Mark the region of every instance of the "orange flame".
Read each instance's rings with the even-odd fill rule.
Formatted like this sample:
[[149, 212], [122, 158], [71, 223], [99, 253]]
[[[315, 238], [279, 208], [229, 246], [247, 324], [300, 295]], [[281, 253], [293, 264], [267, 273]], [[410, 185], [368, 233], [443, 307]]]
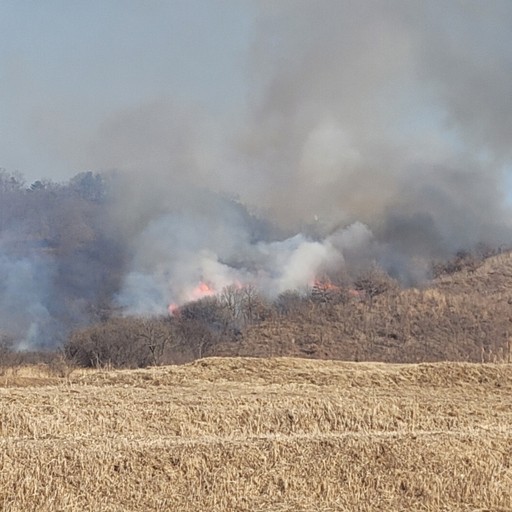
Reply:
[[180, 310], [178, 304], [174, 303], [170, 303], [167, 308], [169, 316], [173, 317], [174, 316], [179, 316]]
[[190, 296], [189, 300], [198, 300], [204, 297], [215, 295], [216, 291], [209, 283], [202, 281], [190, 292]]
[[170, 317], [175, 317], [179, 316], [180, 312], [180, 308], [183, 303], [185, 303], [199, 300], [205, 297], [214, 296], [216, 292], [212, 285], [204, 281], [200, 281], [199, 284], [185, 294], [182, 301], [180, 301], [180, 304], [175, 302], [169, 304], [167, 308], [168, 313]]
[[340, 290], [340, 286], [336, 285], [329, 280], [324, 278], [325, 279], [315, 279], [313, 283], [313, 287], [324, 291], [338, 291]]
[[[327, 278], [323, 277], [314, 279], [312, 287], [323, 292], [341, 292], [343, 287], [333, 283]], [[349, 296], [358, 299], [364, 298], [364, 292], [355, 289], [347, 286], [346, 291]]]

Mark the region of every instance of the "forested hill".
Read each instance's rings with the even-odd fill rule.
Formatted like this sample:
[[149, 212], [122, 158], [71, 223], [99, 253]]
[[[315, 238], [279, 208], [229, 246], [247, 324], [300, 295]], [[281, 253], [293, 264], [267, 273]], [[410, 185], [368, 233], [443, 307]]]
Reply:
[[[175, 251], [183, 257], [176, 269], [181, 270], [196, 245], [183, 249], [196, 225], [207, 231], [200, 216], [157, 217], [166, 209], [161, 204], [145, 217], [138, 208], [136, 220], [115, 218], [122, 212], [131, 212], [131, 203], [116, 211], [127, 189], [115, 173], [82, 172], [64, 184], [37, 180], [29, 185], [18, 175], [0, 170], [0, 341], [24, 349], [57, 348], [65, 345], [69, 356], [86, 365], [109, 364], [133, 366], [179, 362], [209, 355], [289, 355], [322, 358], [407, 362], [448, 360], [493, 361], [509, 360], [512, 324], [512, 253], [481, 246], [440, 261], [431, 260], [430, 278], [410, 286], [393, 278], [392, 273], [372, 264], [351, 273], [338, 266], [309, 280], [307, 286], [272, 295], [250, 282], [237, 282], [221, 287], [194, 294], [167, 313], [163, 296], [155, 295], [160, 314], [140, 314], [121, 309], [118, 299], [129, 265], [134, 259], [134, 246], [148, 248], [140, 266], [154, 264], [151, 277], [172, 288], [180, 273], [167, 275], [166, 262], [174, 262]], [[323, 251], [333, 243], [327, 238], [319, 241], [302, 235], [280, 240], [268, 224], [252, 215], [240, 203], [210, 196], [207, 211], [213, 211], [229, 226], [238, 226], [227, 232], [233, 254], [240, 258], [222, 261], [219, 255], [207, 262], [217, 273], [246, 272], [252, 264], [253, 276], [261, 275], [260, 267], [283, 260], [287, 265], [310, 250]], [[157, 243], [162, 230], [152, 230], [151, 216], [167, 222], [174, 230], [162, 232], [168, 238], [153, 256], [149, 242]], [[255, 255], [270, 254], [278, 248], [273, 260], [250, 259]], [[137, 238], [134, 234], [143, 233], [147, 225], [151, 236]], [[161, 289], [157, 287], [145, 293], [145, 299]], [[241, 233], [245, 245], [238, 245]], [[161, 261], [165, 272], [159, 274]], [[145, 280], [139, 288], [144, 292]]]
[[121, 238], [112, 227], [109, 217], [110, 202], [106, 199], [113, 194], [106, 176], [89, 172], [80, 173], [65, 184], [42, 181], [26, 184], [21, 176], [0, 170], [0, 331], [33, 347], [55, 347], [64, 340], [71, 327], [83, 325], [100, 319], [102, 309], [109, 308], [112, 295], [118, 288], [122, 273], [125, 253]]
[[302, 292], [285, 292], [273, 301], [267, 301], [252, 288], [227, 288], [220, 294], [187, 304], [171, 317], [149, 318], [140, 317], [114, 318], [75, 332], [66, 347], [68, 355], [83, 365], [110, 364], [123, 367], [180, 362], [208, 356], [295, 356], [319, 359], [336, 359], [350, 361], [415, 362], [443, 361], [506, 362], [511, 361], [512, 309], [512, 252], [504, 252], [480, 260], [466, 254], [438, 268], [439, 276], [420, 287], [404, 288], [382, 271], [370, 270], [353, 281], [338, 284], [321, 282]]

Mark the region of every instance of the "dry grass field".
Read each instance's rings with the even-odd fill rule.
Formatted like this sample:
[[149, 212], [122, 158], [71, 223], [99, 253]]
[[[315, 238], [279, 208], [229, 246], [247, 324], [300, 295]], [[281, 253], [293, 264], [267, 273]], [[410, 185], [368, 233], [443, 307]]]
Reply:
[[67, 378], [57, 378], [40, 369], [23, 369], [0, 377], [0, 510], [7, 511], [273, 511], [512, 511], [512, 365], [447, 363], [411, 365], [336, 362], [293, 359], [209, 358], [188, 365], [123, 371], [76, 370]]

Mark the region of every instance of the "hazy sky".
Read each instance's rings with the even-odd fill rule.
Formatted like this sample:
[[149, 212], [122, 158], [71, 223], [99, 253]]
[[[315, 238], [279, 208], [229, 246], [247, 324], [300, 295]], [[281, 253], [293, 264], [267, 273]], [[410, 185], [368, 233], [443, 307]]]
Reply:
[[251, 42], [254, 18], [250, 2], [241, 0], [1, 0], [0, 5], [0, 153], [0, 166], [10, 171], [20, 170], [28, 180], [40, 178], [63, 179], [94, 165], [94, 159], [89, 163], [89, 146], [104, 121], [122, 109], [159, 101], [169, 101], [204, 109], [214, 116], [229, 117], [242, 108], [246, 91], [247, 69], [246, 58]]
[[[304, 187], [307, 192], [320, 181], [329, 191], [333, 179], [356, 168], [355, 161], [362, 156], [371, 183], [376, 183], [369, 142], [390, 147], [400, 160], [410, 154], [419, 159], [448, 151], [456, 160], [461, 152], [475, 162], [490, 155], [494, 167], [510, 165], [512, 57], [512, 0], [172, 0], [0, 0], [0, 167], [23, 173], [28, 181], [41, 178], [64, 179], [87, 169], [131, 168], [149, 171], [190, 166], [190, 154], [202, 159], [202, 181], [213, 169], [223, 167], [216, 180], [236, 184], [235, 191], [250, 187], [252, 198], [268, 197], [268, 191], [275, 190], [281, 201], [281, 185], [301, 180], [300, 171], [311, 178]], [[225, 159], [225, 147], [243, 154], [241, 162]], [[386, 164], [383, 151], [375, 151], [379, 165], [399, 167], [396, 158]], [[326, 202], [322, 190], [318, 192], [317, 204]], [[189, 156], [173, 157], [188, 146]], [[252, 157], [253, 170], [241, 170]], [[220, 144], [214, 137], [227, 137]]]

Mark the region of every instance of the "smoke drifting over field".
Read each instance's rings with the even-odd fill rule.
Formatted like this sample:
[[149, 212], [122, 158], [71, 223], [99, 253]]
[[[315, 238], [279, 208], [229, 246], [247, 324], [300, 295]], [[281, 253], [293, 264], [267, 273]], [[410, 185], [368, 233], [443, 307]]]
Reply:
[[[82, 195], [84, 218], [102, 219], [88, 222], [76, 214], [75, 222], [59, 232], [57, 250], [47, 250], [42, 263], [40, 250], [24, 251], [23, 259], [14, 259], [8, 249], [0, 254], [0, 275], [30, 280], [28, 285], [3, 277], [0, 299], [2, 325], [29, 343], [35, 328], [29, 320], [12, 323], [12, 309], [37, 310], [36, 319], [59, 317], [64, 328], [91, 319], [90, 305], [101, 298], [102, 303], [111, 301], [128, 313], [163, 313], [169, 303], [181, 303], [195, 297], [194, 290], [202, 280], [218, 291], [227, 284], [252, 282], [270, 296], [309, 284], [316, 274], [345, 268], [350, 273], [376, 262], [408, 285], [429, 277], [429, 262], [482, 242], [491, 245], [511, 244], [510, 212], [506, 203], [506, 172], [511, 160], [512, 106], [512, 65], [508, 42], [512, 23], [511, 2], [378, 0], [308, 2], [283, 0], [279, 2], [259, 2], [259, 20], [252, 50], [246, 61], [251, 85], [245, 111], [228, 123], [214, 120], [197, 106], [178, 106], [167, 98], [134, 106], [108, 118], [80, 151], [85, 166], [100, 172], [116, 168], [118, 174], [106, 174], [111, 187], [100, 204]], [[70, 284], [69, 271], [90, 275]], [[8, 238], [15, 225], [3, 226], [2, 241]], [[31, 239], [47, 239], [41, 228]], [[31, 299], [13, 296], [12, 287]], [[72, 306], [58, 295], [73, 296]], [[107, 287], [100, 276], [112, 276]], [[77, 230], [82, 233], [79, 242], [72, 238]], [[67, 235], [73, 240], [63, 250]]]

